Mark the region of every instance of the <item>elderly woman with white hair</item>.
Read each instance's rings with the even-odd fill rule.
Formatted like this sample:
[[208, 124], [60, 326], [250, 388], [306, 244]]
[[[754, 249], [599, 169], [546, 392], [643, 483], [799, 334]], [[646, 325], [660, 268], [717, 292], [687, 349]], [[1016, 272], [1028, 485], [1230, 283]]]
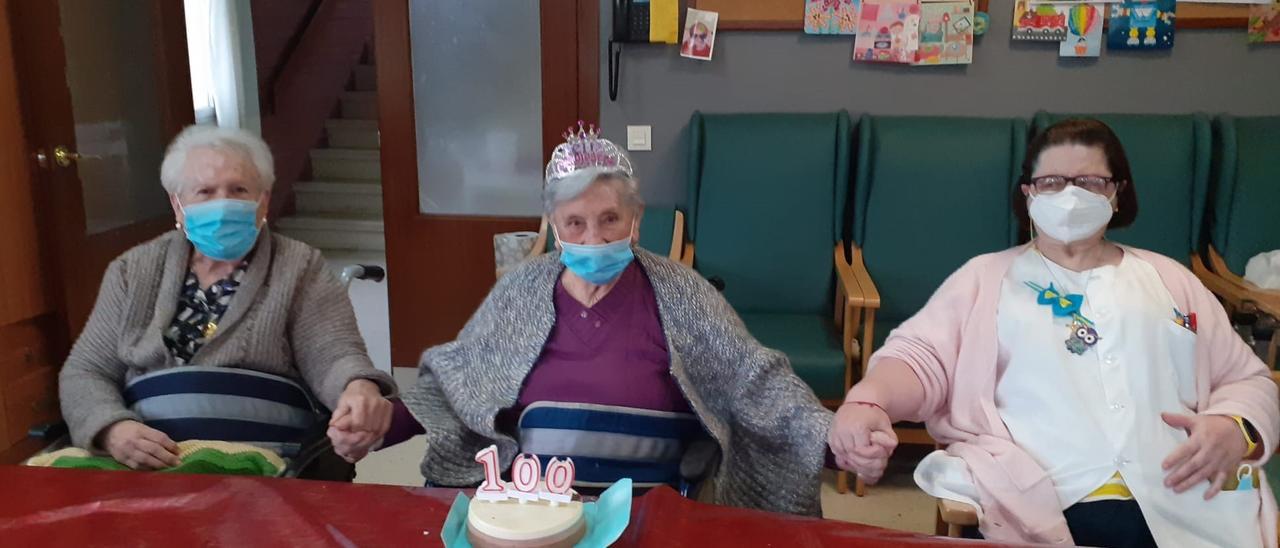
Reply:
[[[498, 467], [507, 471], [518, 453], [558, 457], [547, 443], [571, 450], [579, 486], [599, 487], [626, 476], [636, 485], [665, 483], [661, 467], [686, 475], [701, 462], [700, 496], [722, 504], [809, 515], [820, 512], [819, 488], [831, 415], [793, 372], [786, 357], [757, 343], [722, 295], [692, 269], [636, 247], [643, 206], [628, 158], [615, 144], [581, 128], [556, 149], [545, 174], [544, 207], [559, 250], [524, 262], [502, 277], [455, 341], [426, 350], [421, 360], [419, 383], [404, 395], [386, 443], [391, 444], [424, 431], [428, 448], [420, 468], [429, 485], [461, 487], [479, 485], [485, 474], [475, 455], [492, 444], [498, 448]], [[529, 428], [530, 414], [550, 405], [569, 412]], [[677, 437], [688, 441], [681, 456], [649, 454]], [[592, 420], [578, 410], [606, 416], [592, 433], [566, 434]], [[646, 434], [622, 436], [620, 428], [632, 418]]]
[[[159, 469], [180, 464], [174, 437], [145, 424], [136, 406], [126, 405], [126, 384], [142, 375], [185, 366], [232, 368], [269, 374], [299, 383], [358, 434], [345, 438], [347, 450], [371, 445], [381, 438], [390, 421], [391, 405], [384, 397], [394, 394], [395, 386], [390, 376], [375, 369], [366, 353], [346, 291], [316, 249], [269, 231], [265, 224], [274, 176], [273, 158], [266, 144], [259, 138], [242, 130], [196, 126], [186, 128], [171, 144], [161, 167], [161, 181], [175, 213], [176, 229], [121, 254], [107, 268], [94, 309], [58, 378], [62, 410], [75, 446], [108, 452], [116, 461], [136, 469]], [[334, 466], [320, 468], [329, 480], [335, 467], [350, 480], [351, 466], [333, 457]]]

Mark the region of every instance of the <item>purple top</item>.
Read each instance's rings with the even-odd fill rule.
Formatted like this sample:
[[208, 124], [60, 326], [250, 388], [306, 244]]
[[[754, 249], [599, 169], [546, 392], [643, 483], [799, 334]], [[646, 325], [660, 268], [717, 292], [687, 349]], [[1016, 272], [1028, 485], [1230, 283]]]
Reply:
[[[514, 435], [521, 412], [532, 403], [543, 401], [612, 405], [671, 412], [692, 412], [687, 401], [670, 372], [670, 357], [653, 287], [640, 265], [633, 261], [623, 272], [614, 288], [592, 307], [587, 307], [572, 297], [560, 282], [556, 284], [554, 297], [556, 321], [540, 356], [525, 380], [516, 404], [498, 414], [496, 424], [499, 430]], [[397, 399], [390, 429], [384, 438], [384, 448], [426, 432]], [[825, 456], [827, 468], [838, 468], [829, 447]]]
[[670, 358], [653, 288], [639, 264], [633, 261], [623, 272], [614, 288], [592, 307], [587, 307], [571, 296], [560, 282], [555, 289], [556, 322], [540, 357], [525, 381], [516, 405], [508, 411], [517, 413], [532, 403], [543, 401], [601, 404], [673, 412], [691, 412], [688, 403], [670, 372]]
[[[670, 358], [653, 287], [638, 263], [633, 261], [623, 272], [614, 288], [592, 307], [587, 307], [571, 296], [561, 283], [557, 283], [554, 298], [556, 321], [540, 357], [527, 377], [515, 405], [500, 412], [496, 419], [499, 430], [514, 434], [520, 414], [530, 404], [541, 401], [611, 405], [671, 412], [691, 412], [687, 401], [670, 372]], [[385, 438], [384, 446], [394, 445], [423, 432], [422, 426], [416, 422], [400, 402], [396, 402], [392, 425]]]

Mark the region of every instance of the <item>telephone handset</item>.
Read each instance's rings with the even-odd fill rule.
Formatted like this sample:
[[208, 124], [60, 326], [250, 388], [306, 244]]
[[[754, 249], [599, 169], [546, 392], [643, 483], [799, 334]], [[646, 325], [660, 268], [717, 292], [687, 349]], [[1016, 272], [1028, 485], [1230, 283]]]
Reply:
[[624, 43], [659, 43], [676, 44], [678, 40], [679, 8], [680, 0], [613, 0], [613, 29], [608, 44], [609, 91], [611, 100], [617, 100], [620, 70], [621, 51]]
[[610, 99], [616, 101], [620, 76], [620, 58], [623, 43], [650, 42], [650, 19], [651, 11], [650, 0], [613, 0], [613, 33], [608, 44], [608, 55], [609, 89]]

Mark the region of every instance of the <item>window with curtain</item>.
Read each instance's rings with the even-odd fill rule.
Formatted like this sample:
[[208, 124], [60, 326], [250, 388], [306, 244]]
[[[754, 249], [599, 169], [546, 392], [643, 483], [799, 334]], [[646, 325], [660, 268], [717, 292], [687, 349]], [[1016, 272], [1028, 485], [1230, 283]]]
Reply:
[[197, 123], [242, 128], [260, 132], [260, 123], [257, 101], [257, 84], [249, 0], [184, 0], [185, 17], [195, 117]]
[[212, 59], [210, 29], [210, 20], [211, 0], [185, 0], [185, 16], [195, 118], [197, 124], [217, 124], [217, 119], [214, 104], [212, 74]]

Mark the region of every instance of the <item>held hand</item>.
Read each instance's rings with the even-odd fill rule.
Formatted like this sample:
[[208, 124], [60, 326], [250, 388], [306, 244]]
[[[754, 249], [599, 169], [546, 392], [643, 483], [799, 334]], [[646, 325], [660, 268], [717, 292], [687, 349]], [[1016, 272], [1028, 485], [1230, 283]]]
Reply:
[[856, 473], [867, 484], [876, 484], [883, 475], [889, 459], [898, 442], [888, 415], [878, 407], [872, 405], [856, 403], [845, 403], [838, 409], [830, 431], [828, 443], [836, 459], [837, 463], [842, 469]]
[[347, 418], [345, 430], [370, 432], [381, 438], [390, 427], [393, 405], [382, 395], [378, 385], [371, 381], [363, 379], [357, 379], [350, 382], [340, 397], [329, 424], [332, 428], [342, 420]]
[[354, 463], [365, 457], [382, 439], [382, 434], [350, 429], [351, 423], [350, 415], [339, 419], [328, 429], [327, 434], [331, 441], [336, 454], [348, 462]]
[[178, 453], [178, 446], [164, 433], [132, 420], [125, 420], [113, 424], [106, 429], [102, 435], [100, 445], [118, 462], [132, 469], [143, 470], [151, 470], [178, 466], [181, 462]]
[[333, 445], [335, 453], [348, 462], [355, 463], [368, 454], [381, 440], [389, 428], [393, 412], [393, 405], [381, 395], [379, 387], [373, 382], [361, 378], [350, 382], [340, 398], [330, 422], [327, 434]]
[[1225, 481], [1235, 474], [1248, 447], [1239, 426], [1232, 418], [1219, 415], [1187, 415], [1162, 413], [1162, 419], [1170, 426], [1185, 430], [1190, 437], [1163, 461], [1162, 467], [1166, 473], [1165, 485], [1179, 494], [1206, 480], [1212, 483], [1206, 492], [1203, 499], [1208, 500], [1219, 494]]

